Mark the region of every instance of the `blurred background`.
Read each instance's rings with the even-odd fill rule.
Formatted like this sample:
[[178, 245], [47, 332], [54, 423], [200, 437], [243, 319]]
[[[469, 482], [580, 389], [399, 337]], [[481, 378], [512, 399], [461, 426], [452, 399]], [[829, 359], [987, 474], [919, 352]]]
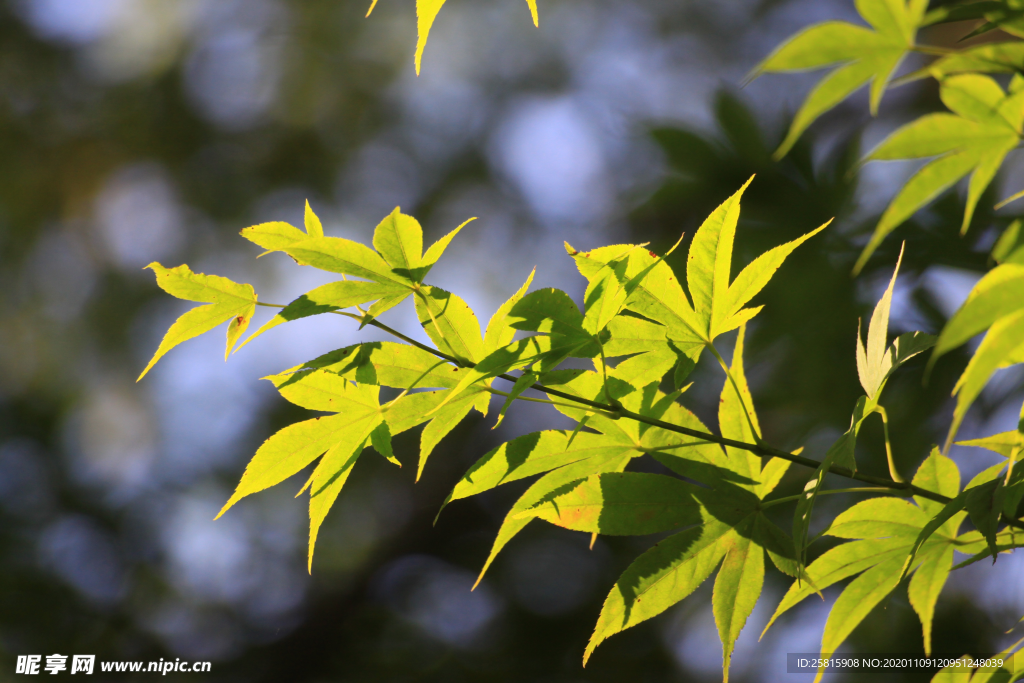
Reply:
[[[982, 201], [968, 237], [957, 238], [963, 199], [952, 191], [891, 237], [856, 281], [849, 276], [852, 263], [894, 190], [916, 167], [899, 163], [858, 165], [859, 158], [895, 126], [940, 106], [933, 82], [921, 82], [888, 92], [877, 120], [869, 117], [863, 92], [821, 119], [781, 164], [769, 159], [795, 109], [819, 74], [762, 77], [741, 91], [742, 78], [785, 37], [814, 21], [857, 18], [850, 0], [543, 0], [537, 30], [523, 0], [449, 0], [434, 25], [418, 79], [413, 72], [414, 3], [382, 1], [368, 20], [365, 3], [336, 0], [6, 0], [0, 3], [0, 681], [13, 679], [17, 654], [93, 653], [101, 660], [210, 659], [213, 673], [180, 678], [233, 681], [711, 681], [720, 678], [720, 647], [710, 610], [710, 583], [669, 612], [606, 642], [583, 670], [581, 656], [607, 589], [652, 538], [598, 539], [534, 523], [505, 550], [475, 593], [469, 591], [503, 516], [526, 484], [513, 484], [434, 514], [458, 478], [485, 451], [521, 433], [567, 425], [555, 412], [518, 405], [494, 432], [493, 419], [470, 418], [443, 441], [418, 485], [413, 483], [418, 434], [395, 439], [401, 470], [378, 458], [363, 458], [321, 530], [312, 576], [306, 574], [307, 502], [293, 499], [303, 476], [244, 501], [213, 523], [256, 447], [274, 431], [305, 416], [258, 378], [352, 342], [382, 338], [341, 318], [305, 320], [274, 330], [224, 363], [222, 331], [175, 348], [139, 385], [134, 382], [169, 324], [190, 305], [163, 294], [143, 266], [154, 260], [252, 283], [263, 300], [282, 303], [329, 279], [277, 254], [255, 261], [260, 250], [237, 235], [242, 227], [273, 219], [300, 225], [307, 198], [331, 235], [369, 242], [374, 225], [397, 205], [422, 221], [428, 243], [475, 215], [431, 274], [430, 282], [463, 295], [483, 321], [538, 267], [534, 286], [560, 286], [579, 300], [585, 286], [561, 248], [646, 240], [661, 252], [757, 172], [744, 201], [733, 272], [763, 251], [836, 217], [835, 225], [796, 252], [760, 297], [766, 308], [751, 326], [746, 365], [768, 441], [818, 457], [846, 427], [858, 394], [853, 335], [888, 283], [901, 239], [907, 242], [890, 331], [938, 331], [989, 264], [988, 252], [1016, 205], [995, 214], [987, 207], [1024, 184], [1011, 165]], [[934, 640], [938, 653], [995, 652], [1024, 610], [1024, 576], [1013, 554], [957, 573], [938, 603]], [[773, 570], [734, 655], [733, 680], [772, 682], [785, 674], [785, 652], [815, 652], [835, 589], [796, 608], [756, 642], [789, 581]], [[909, 474], [945, 432], [952, 409], [948, 394], [969, 356], [962, 350], [943, 359], [925, 390], [920, 360], [898, 375], [885, 394], [899, 467]], [[922, 652], [920, 625], [899, 590], [849, 640], [850, 651]], [[961, 433], [966, 438], [1014, 428], [1022, 396], [1020, 371], [1007, 370], [985, 391]], [[683, 401], [714, 429], [722, 373], [703, 361]], [[866, 426], [858, 457], [865, 472], [885, 474], [880, 424]], [[966, 479], [999, 457], [974, 448], [953, 452]], [[423, 340], [409, 303], [384, 320]], [[779, 494], [798, 491], [808, 473], [792, 469]], [[924, 36], [939, 44], [965, 33], [954, 25]], [[892, 674], [870, 680], [923, 680], [926, 674]], [[789, 529], [792, 509], [780, 505], [778, 522]], [[831, 497], [819, 503], [819, 525], [827, 516]]]

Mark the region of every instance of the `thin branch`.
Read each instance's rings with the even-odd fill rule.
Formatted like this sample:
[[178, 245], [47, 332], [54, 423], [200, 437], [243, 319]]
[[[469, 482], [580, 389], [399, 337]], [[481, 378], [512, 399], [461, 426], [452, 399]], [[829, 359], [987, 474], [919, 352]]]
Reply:
[[[763, 457], [776, 457], [815, 470], [821, 465], [819, 461], [790, 453], [764, 444], [753, 444], [726, 438], [710, 433], [666, 422], [639, 414], [620, 406], [612, 406], [580, 397], [536, 383], [530, 387], [543, 393], [561, 398], [608, 413], [610, 417], [622, 417], [709, 442], [750, 452]], [[951, 498], [914, 485], [908, 482], [897, 482], [853, 471], [842, 466], [832, 465], [827, 469], [830, 473], [887, 489], [896, 490], [945, 504], [951, 502]], [[476, 364], [464, 361], [415, 340], [376, 320], [342, 311], [331, 312], [357, 320], [363, 324], [376, 327], [410, 344], [461, 367], [471, 368]], [[1003, 521], [1013, 527], [1024, 529], [1024, 523], [1003, 515]], [[503, 373], [496, 376], [514, 383], [517, 377]], [[258, 305], [280, 308], [284, 306], [257, 301]]]
[[[816, 495], [829, 495], [845, 493], [877, 493], [906, 496], [906, 493], [886, 487], [860, 487], [856, 488], [830, 489], [821, 491]], [[794, 495], [786, 496], [761, 503], [761, 509], [763, 509], [777, 505], [798, 500], [805, 497], [804, 493]]]

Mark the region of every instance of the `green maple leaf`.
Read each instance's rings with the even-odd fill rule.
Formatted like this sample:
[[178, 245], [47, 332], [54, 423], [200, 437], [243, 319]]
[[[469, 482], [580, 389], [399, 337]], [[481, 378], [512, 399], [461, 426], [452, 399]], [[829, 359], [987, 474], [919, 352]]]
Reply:
[[775, 154], [776, 160], [785, 155], [803, 132], [814, 120], [870, 81], [870, 107], [872, 115], [876, 114], [887, 84], [907, 52], [915, 46], [915, 36], [928, 3], [924, 0], [857, 0], [855, 4], [862, 18], [869, 24], [870, 28], [839, 21], [830, 21], [812, 26], [797, 34], [767, 57], [752, 73], [751, 77], [768, 72], [781, 72], [805, 70], [837, 65], [810, 93], [795, 116], [787, 135]]
[[247, 327], [255, 310], [256, 295], [251, 285], [236, 283], [224, 277], [192, 272], [186, 264], [169, 269], [154, 261], [146, 267], [156, 272], [157, 284], [165, 291], [178, 298], [208, 304], [190, 310], [178, 318], [167, 331], [154, 355], [140, 375], [137, 381], [142, 379], [161, 357], [177, 345], [206, 332], [229, 320], [225, 360]]
[[[423, 52], [427, 42], [430, 30], [437, 15], [446, 0], [416, 0], [417, 27], [418, 35], [415, 56], [415, 69], [419, 76]], [[536, 0], [526, 0], [534, 25], [539, 26], [539, 20]], [[378, 0], [373, 0], [365, 16], [369, 17], [376, 5]]]
[[949, 320], [939, 336], [929, 364], [929, 370], [940, 356], [986, 330], [986, 335], [954, 388], [957, 401], [953, 419], [946, 442], [947, 449], [970, 407], [995, 371], [1024, 361], [1024, 264], [1005, 263], [988, 272], [975, 286], [964, 303]]
[[[915, 497], [913, 501], [879, 497], [858, 503], [837, 516], [825, 534], [850, 541], [825, 552], [806, 568], [811, 582], [794, 582], [766, 626], [765, 631], [784, 613], [810, 595], [839, 581], [855, 576], [833, 605], [824, 630], [821, 653], [834, 653], [852, 631], [898, 584], [907, 563], [914, 571], [908, 590], [911, 604], [921, 620], [926, 653], [931, 654], [931, 628], [935, 604], [952, 568], [954, 550], [973, 552], [981, 540], [976, 532], [960, 535], [956, 532], [966, 516], [961, 510], [942, 516], [943, 505], [922, 497]], [[959, 474], [955, 464], [935, 449], [920, 467], [913, 481], [915, 486], [946, 496], [955, 496], [959, 490]], [[922, 534], [930, 527], [931, 533], [922, 541]], [[916, 550], [912, 560], [907, 557]]]
[[1016, 81], [1008, 94], [991, 78], [976, 74], [950, 76], [942, 82], [939, 96], [952, 113], [928, 114], [898, 129], [868, 155], [867, 160], [890, 160], [929, 157], [938, 157], [917, 171], [896, 195], [883, 214], [853, 270], [858, 273], [886, 236], [939, 194], [965, 176], [971, 174], [961, 232], [966, 232], [979, 199], [994, 177], [1005, 157], [1020, 141], [1024, 119], [1024, 79]]
[[[451, 241], [472, 218], [461, 224], [422, 253], [422, 228], [413, 217], [403, 214], [398, 207], [378, 224], [374, 232], [373, 249], [353, 241], [324, 236], [322, 224], [307, 202], [305, 214], [305, 233], [284, 222], [264, 223], [244, 229], [241, 235], [270, 251], [284, 251], [302, 265], [312, 265], [328, 271], [362, 278], [366, 281], [341, 280], [321, 286], [295, 299], [245, 340], [239, 349], [263, 333], [284, 323], [323, 313], [332, 312], [373, 302], [366, 315], [376, 317], [413, 295], [417, 296], [417, 309], [430, 310], [431, 299], [451, 295], [421, 283]], [[432, 338], [442, 337], [446, 320], [442, 310], [430, 322], [439, 330], [436, 334], [427, 329]]]
[[[797, 569], [792, 541], [760, 511], [760, 501], [776, 487], [789, 465], [789, 461], [773, 458], [766, 462], [749, 452], [706, 443], [703, 447], [668, 448], [664, 441], [673, 438], [653, 427], [643, 435], [657, 445], [653, 456], [677, 473], [706, 484], [711, 488], [696, 488], [680, 498], [694, 505], [676, 515], [693, 526], [660, 542], [638, 558], [624, 573], [607, 597], [584, 657], [585, 664], [598, 645], [610, 636], [661, 613], [689, 595], [718, 568], [712, 599], [713, 611], [722, 644], [724, 677], [727, 682], [733, 646], [755, 605], [763, 587], [765, 552], [781, 570], [794, 576]], [[744, 373], [742, 360], [744, 332], [742, 326], [730, 375], [723, 388], [719, 406], [719, 422], [723, 437], [750, 442], [760, 429]], [[685, 424], [677, 416], [681, 408], [673, 402], [665, 417], [677, 424]], [[642, 500], [644, 493], [637, 491], [635, 497]]]
[[[757, 315], [762, 307], [745, 307], [767, 284], [788, 256], [805, 241], [825, 228], [827, 223], [797, 239], [774, 248], [759, 256], [730, 281], [732, 254], [742, 195], [753, 178], [711, 213], [695, 234], [687, 256], [687, 283], [693, 303], [689, 300], [673, 270], [658, 256], [639, 245], [614, 245], [583, 252], [566, 245], [580, 272], [589, 281], [588, 294], [594, 311], [592, 329], [605, 329], [610, 335], [603, 346], [606, 357], [639, 353], [646, 357], [626, 360], [620, 376], [628, 380], [634, 372], [642, 377], [638, 385], [675, 365], [675, 383], [679, 388], [703, 351], [718, 336], [739, 327]], [[622, 317], [621, 308], [643, 317], [646, 321]], [[608, 310], [616, 311], [614, 316], [608, 317]], [[622, 290], [610, 286], [615, 281]]]

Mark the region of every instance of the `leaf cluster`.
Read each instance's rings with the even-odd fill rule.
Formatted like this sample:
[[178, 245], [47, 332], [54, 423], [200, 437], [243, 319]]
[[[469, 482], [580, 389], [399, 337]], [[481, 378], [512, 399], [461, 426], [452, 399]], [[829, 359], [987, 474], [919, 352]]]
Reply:
[[[416, 480], [439, 443], [473, 410], [487, 417], [493, 397], [501, 397], [494, 427], [521, 401], [544, 403], [576, 423], [572, 429], [524, 433], [480, 456], [439, 507], [527, 478], [533, 481], [507, 512], [479, 574], [478, 584], [506, 545], [534, 520], [596, 536], [654, 536], [655, 542], [635, 559], [611, 587], [583, 656], [584, 665], [607, 638], [664, 612], [713, 576], [712, 609], [722, 646], [724, 680], [728, 678], [733, 647], [759, 599], [771, 565], [793, 581], [766, 627], [810, 595], [847, 580], [826, 622], [820, 651], [835, 652], [869, 613], [903, 583], [921, 623], [924, 651], [930, 654], [935, 607], [951, 570], [1015, 549], [1024, 478], [1017, 463], [1024, 448], [1024, 407], [1017, 430], [959, 443], [992, 450], [1005, 458], [961, 487], [960, 473], [947, 453], [968, 410], [997, 370], [1024, 361], [1024, 228], [1012, 222], [992, 248], [993, 266], [937, 337], [915, 331], [889, 339], [889, 318], [903, 250], [886, 289], [849, 354], [864, 393], [852, 404], [849, 428], [815, 459], [766, 443], [743, 362], [746, 330], [764, 308], [756, 299], [792, 253], [829, 224], [766, 250], [734, 273], [733, 256], [742, 198], [752, 178], [710, 213], [686, 246], [685, 273], [665, 260], [684, 242], [684, 236], [661, 256], [642, 243], [579, 248], [565, 244], [569, 260], [587, 284], [581, 303], [557, 288], [530, 289], [534, 274], [481, 325], [478, 316], [461, 297], [425, 281], [465, 222], [424, 251], [422, 226], [397, 208], [377, 225], [369, 244], [329, 236], [307, 202], [303, 230], [279, 221], [247, 227], [241, 234], [268, 253], [283, 252], [297, 263], [341, 276], [282, 305], [259, 300], [251, 285], [153, 263], [158, 285], [174, 297], [198, 303], [171, 326], [140, 378], [174, 346], [227, 322], [226, 357], [277, 326], [321, 314], [335, 314], [390, 333], [397, 341], [355, 343], [267, 377], [286, 401], [319, 414], [281, 429], [260, 445], [218, 518], [243, 498], [310, 470], [298, 495], [309, 492], [309, 571], [320, 528], [359, 459], [371, 450], [399, 467], [407, 458], [392, 447], [393, 436], [420, 427]], [[942, 192], [969, 175], [961, 234], [969, 228], [979, 202], [1024, 133], [1024, 45], [1013, 40], [957, 49], [917, 44], [919, 29], [939, 22], [975, 20], [973, 35], [999, 28], [1012, 37], [1024, 34], [1017, 0], [977, 2], [928, 10], [926, 0], [855, 0], [864, 25], [835, 21], [811, 26], [771, 53], [753, 74], [835, 67], [808, 95], [774, 157], [786, 156], [815, 119], [867, 83], [873, 114], [890, 85], [933, 77], [947, 111], [927, 114], [893, 131], [864, 161], [932, 158], [907, 181], [884, 211], [854, 268], [858, 273], [886, 237]], [[914, 357], [934, 347], [927, 366], [981, 333], [986, 333], [955, 388], [956, 405], [944, 448], [934, 448], [910, 478], [896, 466], [883, 396], [893, 374]], [[721, 369], [716, 432], [680, 403], [701, 358]], [[858, 465], [859, 430], [875, 414], [882, 423], [889, 477], [868, 476]], [[430, 344], [421, 343], [380, 321], [380, 317], [409, 299]], [[843, 510], [813, 537], [815, 506], [821, 496], [875, 494]], [[428, 32], [444, 0], [418, 0], [417, 73]], [[935, 57], [931, 64], [893, 81], [904, 58], [913, 51]], [[791, 530], [779, 527], [765, 510], [794, 503]], [[280, 309], [239, 345], [258, 306]], [[780, 496], [774, 492], [795, 463], [800, 493]], [[847, 489], [829, 488], [830, 473], [869, 485]], [[727, 334], [736, 333], [730, 362], [718, 349]], [[835, 543], [822, 553], [815, 544], [825, 536]], [[987, 74], [1013, 74], [1005, 86]], [[1010, 681], [1024, 670], [1002, 671]], [[956, 551], [970, 557], [954, 566]]]

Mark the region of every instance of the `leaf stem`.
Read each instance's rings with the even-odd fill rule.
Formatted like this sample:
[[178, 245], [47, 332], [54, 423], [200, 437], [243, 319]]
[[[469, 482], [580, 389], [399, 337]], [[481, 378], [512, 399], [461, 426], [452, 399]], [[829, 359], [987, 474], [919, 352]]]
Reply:
[[875, 410], [880, 416], [882, 420], [885, 445], [888, 464], [890, 475], [895, 482], [905, 483], [905, 481], [899, 473], [896, 467], [890, 441], [887, 413], [882, 405], [876, 405]]
[[[817, 495], [825, 495], [847, 493], [881, 493], [885, 494], [907, 496], [905, 492], [886, 487], [857, 487], [855, 488], [832, 489], [820, 491]], [[806, 496], [804, 493], [794, 495], [786, 496], [761, 503], [761, 509], [763, 509], [781, 504], [798, 500]]]
[[913, 45], [908, 49], [911, 51], [934, 56], [947, 56], [959, 54], [957, 50], [935, 46], [919, 45]]

